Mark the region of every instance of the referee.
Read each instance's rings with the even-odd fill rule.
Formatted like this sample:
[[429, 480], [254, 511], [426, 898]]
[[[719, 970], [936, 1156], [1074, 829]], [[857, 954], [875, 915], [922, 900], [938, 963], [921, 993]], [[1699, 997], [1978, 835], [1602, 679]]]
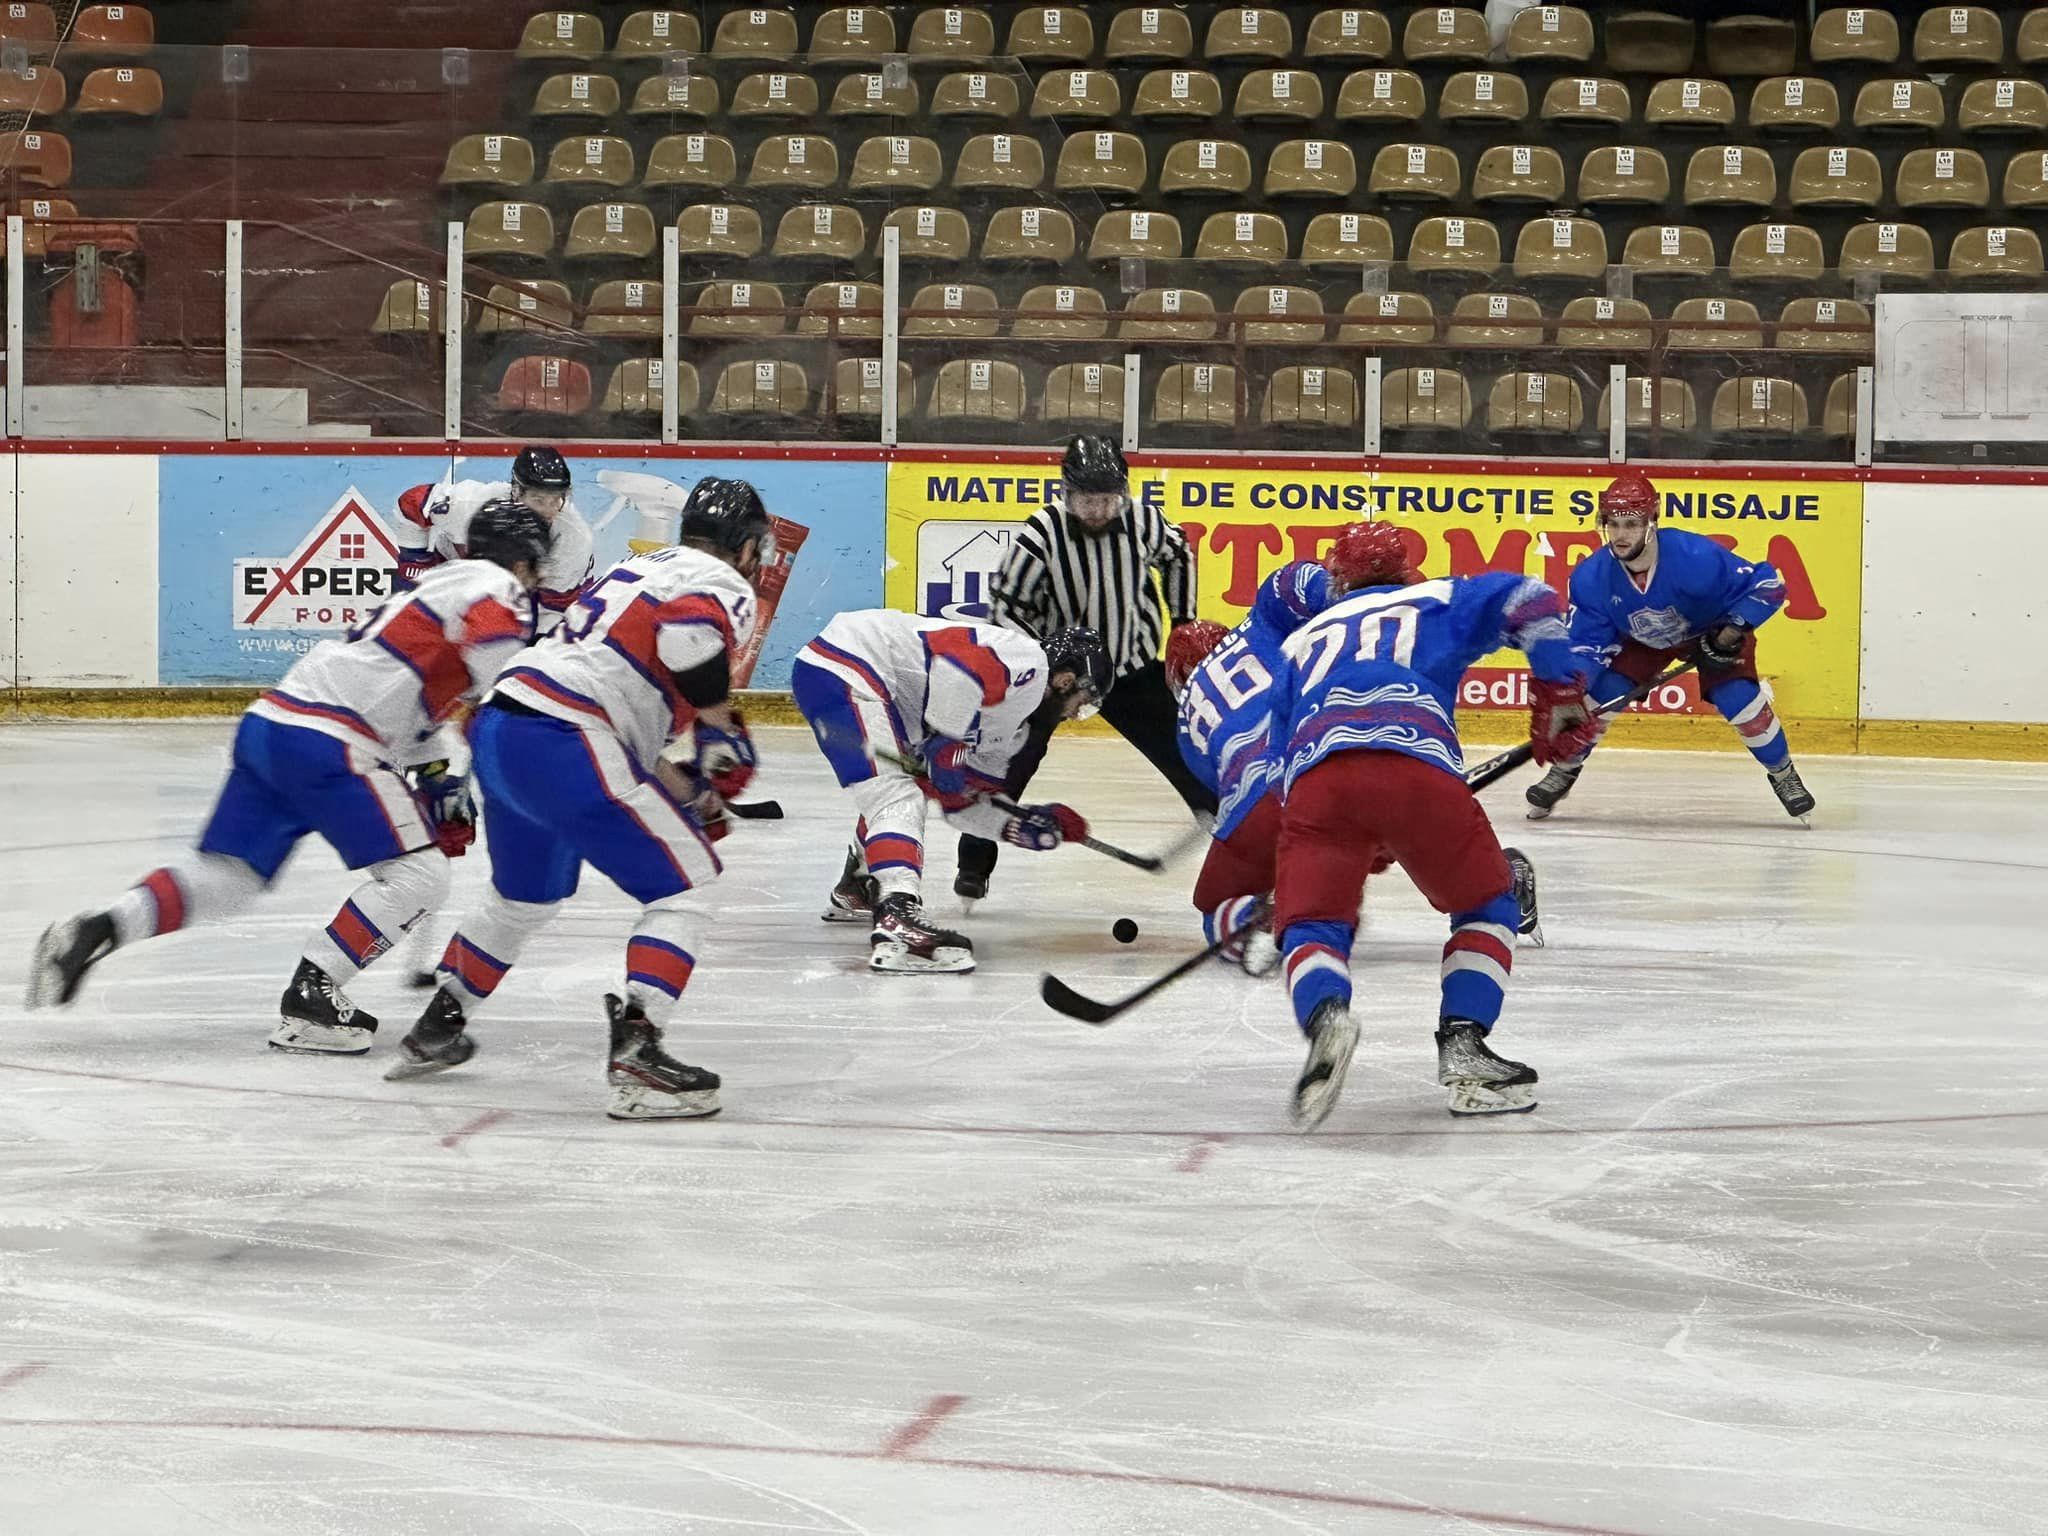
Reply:
[[[1087, 627], [1101, 636], [1113, 670], [1113, 685], [1100, 706], [1104, 719], [1160, 771], [1194, 812], [1214, 814], [1217, 799], [1185, 766], [1178, 747], [1178, 707], [1159, 660], [1167, 628], [1193, 620], [1196, 600], [1193, 557], [1178, 526], [1130, 499], [1128, 467], [1117, 442], [1106, 435], [1074, 437], [1065, 451], [1057, 502], [1031, 516], [1018, 533], [993, 582], [991, 622], [1040, 638], [1070, 627]], [[965, 835], [960, 839], [955, 894], [968, 901], [984, 898], [997, 857], [996, 842]], [[1034, 735], [1013, 760], [1007, 793], [1021, 796], [1046, 751], [1051, 731]]]

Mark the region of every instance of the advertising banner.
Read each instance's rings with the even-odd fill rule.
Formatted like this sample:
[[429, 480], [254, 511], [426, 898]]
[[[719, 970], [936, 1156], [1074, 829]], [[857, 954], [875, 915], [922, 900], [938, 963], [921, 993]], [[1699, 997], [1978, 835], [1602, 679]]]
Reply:
[[[1320, 558], [1341, 526], [1369, 516], [1407, 529], [1418, 568], [1431, 577], [1511, 571], [1534, 575], [1566, 593], [1571, 567], [1600, 546], [1592, 511], [1606, 474], [1319, 470], [1270, 467], [1207, 469], [1169, 467], [1135, 469], [1133, 493], [1181, 525], [1195, 550], [1201, 614], [1228, 624], [1242, 619], [1261, 579], [1289, 560]], [[1769, 560], [1787, 580], [1788, 602], [1760, 635], [1760, 662], [1789, 718], [1854, 720], [1858, 702], [1862, 487], [1852, 483], [1721, 479], [1677, 472], [1655, 476], [1664, 497], [1662, 525], [1712, 536], [1748, 559]], [[887, 601], [893, 606], [930, 614], [979, 615], [1016, 523], [1044, 505], [1058, 484], [1053, 465], [910, 461], [889, 466]], [[1494, 655], [1467, 675], [1460, 702], [1470, 708], [1524, 708], [1526, 677], [1517, 654]], [[1703, 710], [1691, 677], [1650, 699], [1646, 712], [1685, 714]]]
[[[158, 489], [159, 677], [163, 685], [263, 685], [273, 682], [315, 642], [359, 626], [390, 595], [403, 524], [396, 509], [402, 491], [450, 475], [446, 457], [366, 453], [325, 456], [246, 455], [164, 456]], [[882, 530], [874, 511], [884, 492], [881, 464], [654, 459], [569, 452], [575, 504], [594, 528], [598, 571], [629, 555], [627, 544], [649, 507], [710, 473], [751, 480], [772, 510], [809, 529], [751, 681], [758, 688], [785, 688], [795, 652], [838, 610], [874, 606], [881, 600]], [[452, 465], [454, 478], [504, 479], [510, 471], [510, 455], [461, 459]]]

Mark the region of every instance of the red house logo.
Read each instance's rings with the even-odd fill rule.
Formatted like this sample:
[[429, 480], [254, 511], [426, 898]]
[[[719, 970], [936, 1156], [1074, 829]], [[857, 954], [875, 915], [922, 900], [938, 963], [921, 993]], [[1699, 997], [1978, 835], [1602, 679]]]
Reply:
[[353, 486], [319, 519], [310, 535], [289, 555], [281, 558], [240, 558], [233, 563], [233, 624], [236, 629], [343, 631], [362, 624], [392, 593], [398, 561], [396, 536]]

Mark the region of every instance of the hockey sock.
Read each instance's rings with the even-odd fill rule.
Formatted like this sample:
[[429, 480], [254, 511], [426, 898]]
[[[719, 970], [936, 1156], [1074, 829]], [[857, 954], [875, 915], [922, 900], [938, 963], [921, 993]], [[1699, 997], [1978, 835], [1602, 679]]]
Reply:
[[478, 914], [463, 923], [449, 942], [437, 970], [440, 978], [462, 1004], [466, 1016], [473, 1017], [493, 993], [527, 942], [550, 920], [560, 903], [526, 903], [513, 901], [492, 890]]
[[115, 925], [117, 944], [125, 945], [202, 922], [216, 921], [242, 911], [260, 894], [266, 883], [254, 869], [240, 860], [223, 855], [201, 853], [183, 863], [154, 871], [110, 905], [107, 913]]
[[628, 1000], [639, 1005], [647, 1018], [659, 1028], [672, 1015], [693, 970], [700, 944], [698, 919], [679, 905], [664, 901], [646, 908], [626, 947], [626, 993]]
[[923, 861], [924, 798], [912, 778], [891, 771], [852, 787], [862, 814], [859, 832], [866, 869], [876, 880], [882, 896], [920, 892]]
[[1451, 937], [1443, 950], [1441, 1016], [1471, 1021], [1489, 1029], [1499, 1018], [1512, 962], [1520, 911], [1511, 889], [1471, 911], [1451, 916]]
[[1291, 923], [1282, 934], [1286, 982], [1298, 1024], [1305, 1030], [1318, 1005], [1333, 998], [1348, 1006], [1352, 990], [1348, 962], [1355, 931], [1354, 924], [1323, 920]]
[[1768, 685], [1736, 677], [1715, 685], [1707, 694], [1708, 699], [1736, 730], [1755, 759], [1768, 770], [1776, 770], [1790, 760], [1790, 748], [1772, 705], [1773, 701]]
[[[1231, 897], [1203, 917], [1205, 938], [1212, 945], [1220, 943], [1228, 936], [1244, 928], [1260, 900], [1256, 896]], [[1241, 962], [1243, 955], [1243, 942], [1242, 937], [1219, 950], [1219, 958], [1233, 964]]]
[[339, 983], [350, 979], [384, 953], [417, 922], [445, 902], [452, 876], [447, 857], [437, 848], [427, 848], [368, 867], [369, 878], [353, 892], [328, 925], [309, 939], [302, 954]]

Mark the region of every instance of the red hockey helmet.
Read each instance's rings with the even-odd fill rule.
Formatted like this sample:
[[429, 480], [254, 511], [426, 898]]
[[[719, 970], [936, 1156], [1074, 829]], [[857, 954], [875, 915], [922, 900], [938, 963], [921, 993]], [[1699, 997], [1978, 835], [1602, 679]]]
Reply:
[[1368, 521], [1351, 524], [1342, 529], [1322, 564], [1329, 575], [1350, 590], [1375, 586], [1410, 585], [1422, 578], [1410, 568], [1406, 546], [1399, 529], [1390, 523]]
[[1167, 642], [1164, 667], [1169, 686], [1176, 695], [1182, 691], [1191, 675], [1228, 635], [1230, 630], [1215, 621], [1195, 620], [1174, 626]]
[[1597, 505], [1599, 517], [1603, 519], [1608, 515], [1637, 516], [1651, 522], [1657, 521], [1661, 505], [1661, 496], [1654, 484], [1640, 470], [1626, 469], [1600, 492]]

